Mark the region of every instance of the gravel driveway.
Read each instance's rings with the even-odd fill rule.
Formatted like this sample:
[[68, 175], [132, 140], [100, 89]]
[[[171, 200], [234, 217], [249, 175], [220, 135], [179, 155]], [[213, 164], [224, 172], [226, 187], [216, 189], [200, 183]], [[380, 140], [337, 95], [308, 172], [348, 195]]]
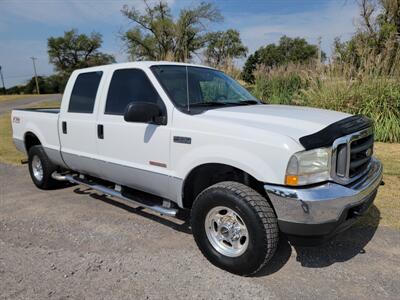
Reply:
[[206, 261], [194, 243], [187, 221], [164, 217], [100, 195], [83, 187], [75, 186], [46, 192], [36, 189], [31, 182], [26, 167], [14, 167], [0, 164], [0, 297], [10, 299], [85, 299], [287, 299], [399, 299], [400, 287], [400, 232], [385, 227], [352, 228], [326, 246], [315, 248], [290, 247], [287, 242], [282, 242], [273, 263], [258, 277], [246, 278], [233, 275], [216, 268]]

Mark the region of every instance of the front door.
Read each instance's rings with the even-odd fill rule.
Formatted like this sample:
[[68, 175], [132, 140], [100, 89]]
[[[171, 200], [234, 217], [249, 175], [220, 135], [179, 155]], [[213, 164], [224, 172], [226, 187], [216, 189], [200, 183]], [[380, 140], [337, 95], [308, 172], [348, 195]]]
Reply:
[[169, 188], [169, 151], [170, 131], [169, 126], [157, 125], [145, 123], [133, 123], [124, 121], [124, 112], [128, 104], [135, 101], [156, 103], [166, 113], [165, 105], [144, 71], [140, 69], [127, 68], [115, 70], [111, 76], [109, 88], [106, 97], [103, 101], [104, 107], [99, 110], [98, 126], [102, 134], [98, 138], [98, 151], [102, 164], [102, 171], [108, 180], [157, 195], [165, 195]]

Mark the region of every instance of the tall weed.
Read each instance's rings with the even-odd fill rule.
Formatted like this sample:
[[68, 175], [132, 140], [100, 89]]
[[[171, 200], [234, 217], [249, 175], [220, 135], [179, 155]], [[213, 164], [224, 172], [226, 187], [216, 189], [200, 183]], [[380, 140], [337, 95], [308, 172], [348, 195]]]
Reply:
[[289, 66], [270, 69], [259, 67], [255, 73], [255, 83], [252, 87], [252, 91], [255, 96], [267, 103], [301, 105], [322, 108], [356, 114], [363, 114], [373, 119], [375, 124], [375, 134], [376, 140], [384, 142], [400, 142], [400, 77], [371, 74], [373, 68], [368, 65], [368, 71], [356, 71], [349, 65], [333, 63], [325, 66]]
[[252, 89], [253, 94], [262, 101], [277, 104], [291, 104], [293, 98], [300, 90], [305, 88], [308, 86], [307, 71], [298, 69], [294, 66], [288, 66], [284, 68], [271, 69], [266, 67], [259, 67], [255, 73], [255, 82]]
[[324, 80], [314, 79], [309, 88], [300, 92], [296, 103], [304, 105], [346, 112], [353, 114], [362, 114], [367, 116], [374, 120], [375, 126], [375, 137], [377, 141], [392, 142], [400, 142], [400, 82], [392, 78], [378, 77], [372, 77], [370, 78], [365, 78], [361, 81], [353, 80], [345, 80], [342, 78], [331, 78]]

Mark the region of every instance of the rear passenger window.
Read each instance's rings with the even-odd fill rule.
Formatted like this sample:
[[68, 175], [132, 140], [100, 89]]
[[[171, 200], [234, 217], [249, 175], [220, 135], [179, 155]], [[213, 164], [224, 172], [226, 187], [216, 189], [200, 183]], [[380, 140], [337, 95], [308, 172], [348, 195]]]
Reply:
[[79, 113], [93, 113], [94, 104], [99, 84], [102, 76], [102, 72], [100, 71], [98, 72], [94, 72], [82, 73], [77, 76], [72, 92], [69, 104], [68, 112]]
[[163, 105], [162, 101], [152, 84], [144, 72], [139, 69], [121, 69], [115, 71], [111, 80], [106, 103], [105, 114], [119, 115], [123, 115], [128, 104], [132, 102], [147, 102], [159, 104], [162, 109]]

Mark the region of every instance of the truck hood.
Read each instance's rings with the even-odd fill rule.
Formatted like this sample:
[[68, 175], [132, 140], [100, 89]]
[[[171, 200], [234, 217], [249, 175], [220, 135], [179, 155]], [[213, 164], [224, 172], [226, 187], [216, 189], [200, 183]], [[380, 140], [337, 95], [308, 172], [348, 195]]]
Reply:
[[269, 131], [277, 134], [281, 134], [290, 137], [298, 142], [299, 138], [306, 135], [312, 134], [324, 128], [333, 123], [350, 116], [349, 114], [328, 110], [306, 107], [282, 105], [250, 105], [246, 106], [234, 106], [209, 110], [200, 115], [204, 118], [211, 119], [215, 121], [228, 122], [241, 126]]

